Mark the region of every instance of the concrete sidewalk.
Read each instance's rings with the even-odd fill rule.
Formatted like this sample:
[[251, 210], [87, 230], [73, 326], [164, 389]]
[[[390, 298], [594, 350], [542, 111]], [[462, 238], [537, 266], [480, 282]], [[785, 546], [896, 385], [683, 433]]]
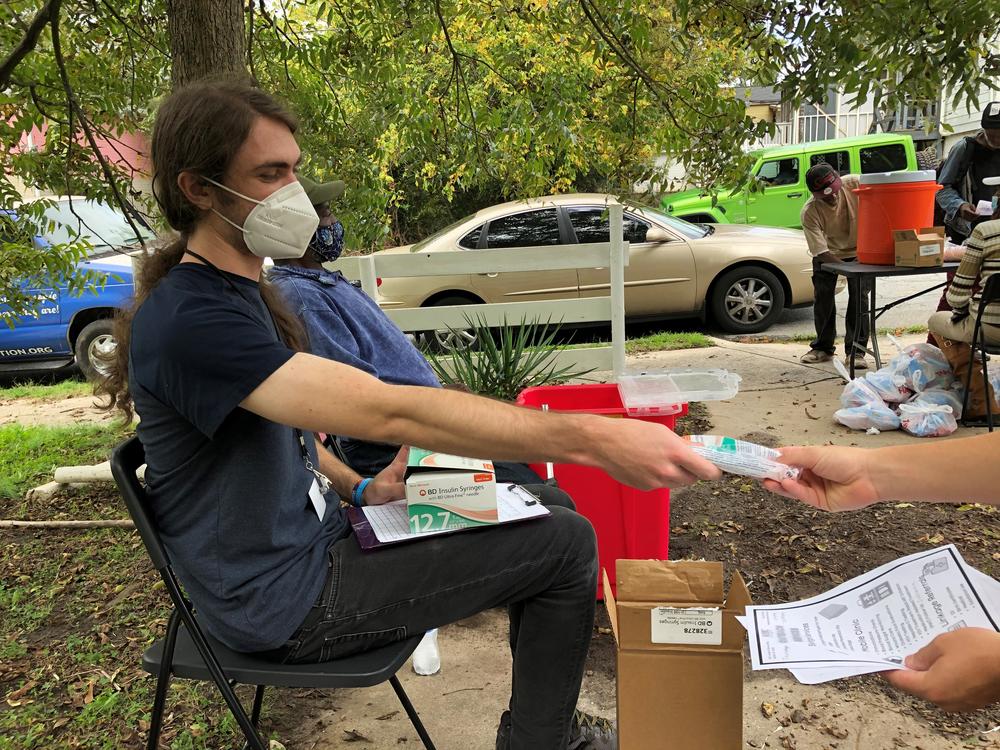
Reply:
[[[718, 368], [739, 374], [742, 379], [739, 395], [730, 401], [706, 403], [715, 433], [737, 437], [751, 432], [765, 430], [779, 436], [783, 444], [831, 444], [873, 447], [908, 443], [919, 439], [897, 430], [871, 435], [843, 427], [834, 421], [832, 415], [838, 409], [844, 382], [834, 369], [832, 362], [815, 365], [802, 364], [798, 359], [810, 349], [807, 345], [794, 343], [742, 344], [715, 338], [716, 346], [711, 348], [651, 353], [630, 357], [627, 366], [630, 372], [693, 368]], [[951, 437], [962, 437], [986, 431], [961, 427]], [[925, 340], [923, 335], [900, 337], [901, 344], [907, 345]], [[884, 341], [884, 364], [897, 352], [892, 345]]]

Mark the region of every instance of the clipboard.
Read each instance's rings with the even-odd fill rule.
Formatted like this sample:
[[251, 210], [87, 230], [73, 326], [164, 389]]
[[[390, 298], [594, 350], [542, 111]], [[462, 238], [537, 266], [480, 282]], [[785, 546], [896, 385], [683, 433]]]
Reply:
[[434, 536], [458, 533], [549, 517], [551, 512], [541, 503], [540, 499], [521, 486], [513, 484], [497, 484], [497, 492], [499, 523], [458, 529], [449, 529], [419, 533], [410, 532], [406, 501], [402, 500], [375, 506], [349, 507], [347, 515], [361, 549], [367, 551], [397, 544], [418, 541]]

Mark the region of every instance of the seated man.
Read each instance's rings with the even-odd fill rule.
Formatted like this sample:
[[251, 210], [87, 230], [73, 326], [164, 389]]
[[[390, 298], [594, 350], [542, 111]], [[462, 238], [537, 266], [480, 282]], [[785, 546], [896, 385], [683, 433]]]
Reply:
[[[930, 334], [947, 358], [957, 378], [964, 384], [970, 367], [973, 371], [966, 417], [975, 419], [986, 415], [986, 399], [996, 397], [982, 382], [981, 372], [982, 364], [973, 360], [971, 346], [975, 323], [980, 307], [981, 290], [988, 278], [1000, 271], [1000, 210], [997, 206], [997, 195], [993, 196], [994, 211], [990, 220], [976, 225], [966, 243], [966, 249], [958, 269], [947, 290], [946, 297], [952, 311], [937, 311], [927, 320]], [[982, 320], [982, 332], [988, 344], [1000, 345], [1000, 303], [987, 304]], [[1000, 191], [1000, 176], [983, 180]], [[993, 414], [1000, 414], [1000, 408], [996, 404], [992, 408]]]
[[591, 636], [598, 574], [595, 533], [584, 517], [555, 506], [544, 521], [444, 535], [370, 554], [362, 553], [340, 500], [379, 504], [403, 496], [401, 460], [367, 484], [316, 444], [310, 433], [325, 432], [452, 453], [491, 454], [502, 459], [569, 462], [601, 467], [617, 480], [643, 490], [717, 478], [720, 473], [665, 426], [636, 420], [609, 420], [597, 415], [544, 413], [445, 389], [386, 384], [355, 368], [303, 352], [297, 320], [261, 275], [264, 258], [302, 257], [319, 221], [294, 172], [301, 155], [294, 137], [295, 119], [277, 101], [258, 89], [232, 82], [203, 82], [176, 89], [159, 104], [151, 140], [154, 194], [177, 239], [145, 258], [137, 271], [135, 307], [117, 321], [115, 362], [101, 388], [129, 419], [138, 412], [151, 510], [177, 573], [207, 632], [232, 649], [286, 662], [305, 663], [335, 659], [402, 639], [498, 606], [508, 606], [513, 670], [510, 712], [502, 719], [496, 747], [514, 750], [610, 747], [574, 715]]
[[[386, 383], [438, 388], [441, 384], [430, 365], [410, 340], [366, 293], [344, 278], [339, 271], [327, 271], [322, 264], [337, 261], [343, 249], [344, 230], [341, 224], [331, 212], [329, 204], [343, 193], [345, 183], [338, 181], [319, 184], [301, 175], [299, 180], [320, 218], [320, 224], [305, 254], [300, 258], [278, 259], [268, 273], [268, 277], [281, 292], [286, 303], [302, 319], [309, 341], [308, 350], [315, 355], [335, 360], [367, 372]], [[374, 476], [391, 464], [400, 446], [342, 437], [337, 440], [347, 462], [355, 471], [367, 476]], [[542, 479], [525, 464], [495, 461], [497, 481], [528, 485], [540, 483]]]

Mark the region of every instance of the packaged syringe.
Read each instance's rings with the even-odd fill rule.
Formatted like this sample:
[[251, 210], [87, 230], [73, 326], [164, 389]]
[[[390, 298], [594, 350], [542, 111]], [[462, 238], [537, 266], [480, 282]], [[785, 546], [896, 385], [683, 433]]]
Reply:
[[684, 438], [690, 442], [694, 452], [706, 459], [723, 471], [732, 474], [760, 479], [772, 479], [776, 481], [798, 477], [800, 473], [798, 469], [779, 462], [780, 452], [774, 449], [729, 437], [710, 435], [693, 435]]

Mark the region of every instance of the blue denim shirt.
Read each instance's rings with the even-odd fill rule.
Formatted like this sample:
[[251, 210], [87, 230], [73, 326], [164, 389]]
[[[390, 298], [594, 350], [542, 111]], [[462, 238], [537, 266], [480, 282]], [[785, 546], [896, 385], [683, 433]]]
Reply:
[[372, 299], [337, 272], [284, 265], [270, 268], [267, 277], [275, 284], [294, 313], [303, 320], [308, 336], [310, 352], [360, 369], [383, 381], [395, 384], [440, 387], [440, 383], [427, 361], [401, 330], [395, 326]]
[[[993, 186], [987, 186], [982, 183], [982, 178], [1000, 176], [1000, 151], [991, 149], [981, 144], [982, 131], [975, 136], [963, 138], [953, 146], [941, 168], [937, 181], [943, 188], [936, 194], [936, 202], [943, 212], [945, 224], [964, 235], [971, 234], [974, 224], [958, 215], [958, 210], [965, 202], [975, 206], [979, 200], [990, 200], [995, 190]], [[979, 160], [974, 159], [978, 152]]]

